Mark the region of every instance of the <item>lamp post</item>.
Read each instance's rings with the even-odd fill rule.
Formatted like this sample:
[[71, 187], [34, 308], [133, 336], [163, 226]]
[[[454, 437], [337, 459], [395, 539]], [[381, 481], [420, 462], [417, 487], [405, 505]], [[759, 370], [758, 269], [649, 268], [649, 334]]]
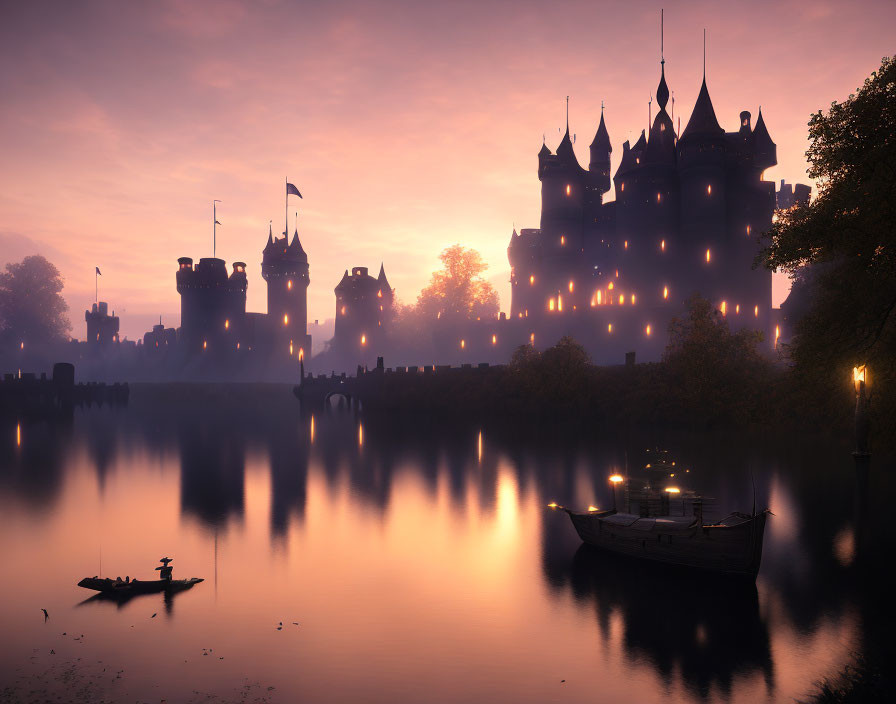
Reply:
[[853, 378], [856, 397], [855, 420], [855, 449], [853, 454], [858, 472], [867, 471], [870, 464], [871, 453], [869, 444], [870, 426], [870, 418], [869, 411], [871, 396], [869, 388], [870, 382], [870, 376], [866, 365], [853, 367]]
[[617, 507], [616, 486], [619, 483], [623, 481], [623, 477], [618, 474], [614, 474], [609, 477], [609, 479], [612, 483], [613, 489], [613, 508], [614, 512], [618, 511]]

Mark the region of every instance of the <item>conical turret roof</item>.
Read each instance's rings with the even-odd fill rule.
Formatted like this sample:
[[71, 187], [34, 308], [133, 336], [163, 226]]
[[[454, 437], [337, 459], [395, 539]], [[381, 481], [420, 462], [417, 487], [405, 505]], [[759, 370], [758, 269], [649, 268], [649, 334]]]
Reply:
[[601, 116], [598, 128], [593, 141], [590, 146], [592, 150], [606, 151], [608, 153], [612, 152], [612, 148], [607, 128], [605, 124], [603, 107], [601, 111]]
[[345, 270], [344, 274], [338, 285], [335, 287], [334, 291], [338, 293], [339, 292], [345, 289], [349, 281], [349, 275], [348, 270]]
[[661, 63], [661, 79], [656, 92], [657, 103], [661, 109], [665, 109], [669, 98], [669, 91], [664, 74], [664, 59]]
[[307, 255], [302, 246], [299, 239], [298, 233], [296, 228], [291, 242], [288, 248], [287, 254], [291, 257], [294, 257], [307, 262]]
[[391, 288], [386, 277], [384, 269], [384, 265], [381, 261], [381, 267], [378, 275], [377, 280], [380, 285], [381, 289], [387, 292], [391, 290]]
[[696, 135], [704, 135], [717, 136], [725, 134], [717, 120], [704, 77], [699, 94], [690, 118], [684, 131], [681, 136], [682, 139]]
[[644, 129], [642, 130], [639, 138], [635, 144], [632, 148], [632, 152], [644, 152], [647, 146], [647, 142]]
[[571, 140], [568, 125], [566, 132], [557, 149], [556, 153], [561, 162], [578, 164]]
[[755, 127], [753, 131], [754, 148], [758, 150], [776, 146], [770, 136], [765, 124], [760, 107]]

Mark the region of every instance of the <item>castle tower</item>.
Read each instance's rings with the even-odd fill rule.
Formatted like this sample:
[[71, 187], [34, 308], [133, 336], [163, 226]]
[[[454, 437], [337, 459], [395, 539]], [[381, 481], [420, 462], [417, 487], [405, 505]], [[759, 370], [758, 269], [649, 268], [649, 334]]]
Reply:
[[610, 188], [610, 161], [612, 148], [604, 117], [604, 110], [602, 105], [599, 125], [593, 141], [589, 147], [590, 155], [589, 170], [592, 175], [592, 182], [600, 194], [606, 193]]
[[282, 239], [274, 239], [269, 227], [269, 237], [263, 252], [262, 275], [267, 285], [267, 312], [270, 326], [274, 333], [274, 343], [278, 349], [291, 350], [291, 355], [298, 355], [297, 349], [310, 349], [310, 339], [307, 334], [307, 289], [310, 283], [308, 258], [300, 242], [296, 228], [291, 243], [285, 233]]
[[231, 341], [238, 341], [244, 330], [247, 281], [244, 262], [233, 262], [233, 272], [228, 277], [225, 260], [217, 258], [201, 258], [194, 268], [192, 258], [182, 256], [178, 261], [178, 270], [176, 274], [177, 290], [181, 297], [181, 336], [188, 349], [208, 351], [230, 346]]
[[350, 274], [347, 269], [340, 282], [334, 289], [336, 296], [336, 311], [334, 335], [334, 344], [346, 351], [356, 351], [365, 354], [379, 352], [378, 344], [388, 331], [392, 319], [394, 298], [394, 291], [389, 285], [382, 263], [378, 278], [370, 277], [367, 267], [353, 267]]

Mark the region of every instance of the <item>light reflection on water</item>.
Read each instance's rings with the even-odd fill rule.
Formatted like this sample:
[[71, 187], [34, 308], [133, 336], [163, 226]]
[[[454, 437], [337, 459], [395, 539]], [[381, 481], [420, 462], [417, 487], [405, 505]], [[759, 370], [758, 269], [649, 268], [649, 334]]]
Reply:
[[[849, 467], [837, 457], [808, 475], [799, 455], [785, 457], [683, 439], [691, 486], [717, 497], [716, 512], [751, 509], [750, 469], [755, 475], [758, 505], [772, 507], [758, 584], [740, 587], [620, 561], [582, 547], [565, 516], [545, 509], [550, 500], [580, 508], [613, 505], [608, 475], [620, 470], [647, 441], [541, 442], [499, 429], [459, 428], [397, 427], [338, 414], [301, 418], [289, 395], [250, 408], [238, 401], [197, 401], [171, 406], [137, 391], [128, 410], [78, 410], [72, 423], [26, 423], [2, 449], [0, 546], [7, 575], [27, 579], [0, 579], [0, 618], [11, 637], [0, 643], [0, 683], [11, 682], [36, 649], [41, 664], [52, 647], [60, 658], [102, 661], [127, 674], [102, 686], [107, 697], [176, 698], [178, 692], [234, 692], [246, 678], [276, 688], [267, 695], [282, 701], [551, 701], [571, 698], [683, 701], [791, 701], [843, 664], [863, 639], [864, 624], [854, 587]], [[148, 577], [163, 554], [174, 556], [175, 577], [204, 576], [207, 582], [168, 600], [146, 595], [118, 605], [95, 599], [74, 585], [83, 576], [97, 574]], [[45, 625], [40, 607], [52, 614]]]

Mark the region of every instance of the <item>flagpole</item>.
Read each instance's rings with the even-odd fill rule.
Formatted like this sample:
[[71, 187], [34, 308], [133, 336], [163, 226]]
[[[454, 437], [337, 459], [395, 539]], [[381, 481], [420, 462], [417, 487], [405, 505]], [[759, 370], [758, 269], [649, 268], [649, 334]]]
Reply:
[[285, 180], [285, 229], [284, 234], [288, 240], [288, 187], [288, 175]]
[[213, 259], [216, 255], [216, 225], [217, 221], [216, 220], [216, 201], [213, 200]]
[[97, 271], [98, 267], [95, 266], [95, 303], [98, 303], [98, 275]]

